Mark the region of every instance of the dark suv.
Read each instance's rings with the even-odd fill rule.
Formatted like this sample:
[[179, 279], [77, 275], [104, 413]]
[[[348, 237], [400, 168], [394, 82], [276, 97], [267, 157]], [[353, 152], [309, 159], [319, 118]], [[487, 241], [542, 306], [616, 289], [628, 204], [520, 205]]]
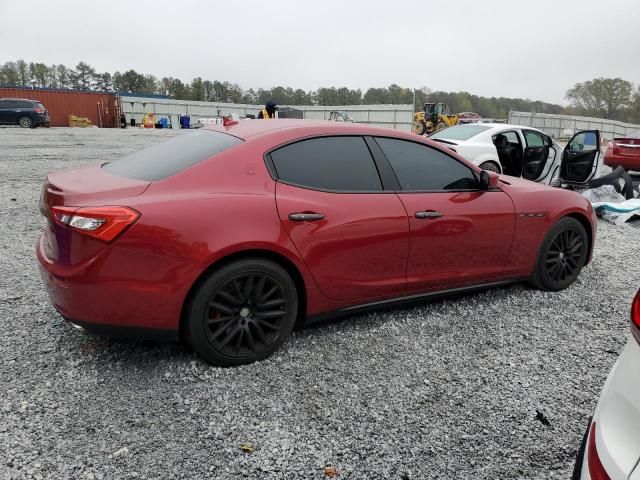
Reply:
[[19, 125], [24, 128], [34, 128], [40, 125], [45, 126], [49, 126], [50, 121], [48, 112], [44, 106], [39, 101], [35, 100], [8, 98], [0, 98], [0, 124], [6, 124]]

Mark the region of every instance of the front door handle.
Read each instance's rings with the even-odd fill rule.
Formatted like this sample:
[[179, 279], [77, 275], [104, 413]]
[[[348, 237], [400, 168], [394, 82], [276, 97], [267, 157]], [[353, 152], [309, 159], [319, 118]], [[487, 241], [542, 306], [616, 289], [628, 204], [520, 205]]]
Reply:
[[434, 211], [419, 211], [415, 213], [415, 217], [419, 219], [433, 219], [438, 218], [443, 216], [444, 215], [440, 212]]
[[290, 221], [302, 222], [305, 221], [316, 221], [324, 219], [326, 217], [322, 214], [310, 212], [308, 213], [291, 213], [288, 217]]

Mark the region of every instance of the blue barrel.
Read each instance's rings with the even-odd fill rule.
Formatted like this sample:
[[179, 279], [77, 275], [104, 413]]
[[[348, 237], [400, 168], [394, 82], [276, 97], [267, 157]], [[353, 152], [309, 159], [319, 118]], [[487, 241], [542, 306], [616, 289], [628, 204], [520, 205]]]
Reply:
[[159, 122], [164, 129], [168, 128], [168, 119], [165, 117], [161, 117], [163, 118], [160, 118]]
[[190, 116], [186, 115], [181, 115], [180, 118], [180, 123], [182, 128], [186, 128], [186, 129], [190, 128]]

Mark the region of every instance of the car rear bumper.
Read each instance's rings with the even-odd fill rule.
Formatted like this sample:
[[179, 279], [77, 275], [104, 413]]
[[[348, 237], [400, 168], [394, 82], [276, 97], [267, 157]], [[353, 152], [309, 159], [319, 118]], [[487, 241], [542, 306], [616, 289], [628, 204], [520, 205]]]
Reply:
[[628, 155], [609, 155], [605, 156], [604, 160], [604, 164], [611, 167], [621, 166], [627, 169], [636, 171], [640, 171], [640, 154], [636, 156]]
[[[632, 338], [625, 347], [619, 359], [614, 366], [606, 382], [600, 397], [593, 420], [596, 426], [595, 433], [595, 444], [598, 456], [605, 470], [612, 480], [623, 479], [640, 480], [640, 467], [638, 463], [640, 459], [640, 368], [640, 345]], [[582, 465], [581, 474], [581, 479], [590, 479], [588, 468], [589, 457], [591, 453], [587, 447]]]
[[110, 245], [88, 262], [74, 265], [60, 265], [46, 256], [44, 233], [39, 240], [36, 250], [41, 276], [52, 304], [63, 317], [89, 331], [114, 336], [120, 336], [176, 338], [178, 334], [182, 306], [190, 285], [185, 276], [178, 275], [187, 269], [184, 263], [172, 258], [133, 253]]

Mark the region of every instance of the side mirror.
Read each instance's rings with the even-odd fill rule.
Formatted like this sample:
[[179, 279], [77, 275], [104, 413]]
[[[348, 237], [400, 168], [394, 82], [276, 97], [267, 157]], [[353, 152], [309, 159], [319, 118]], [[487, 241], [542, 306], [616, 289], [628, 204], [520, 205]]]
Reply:
[[484, 170], [483, 169], [480, 174], [480, 189], [485, 191], [494, 188], [498, 187], [499, 175], [495, 172]]

